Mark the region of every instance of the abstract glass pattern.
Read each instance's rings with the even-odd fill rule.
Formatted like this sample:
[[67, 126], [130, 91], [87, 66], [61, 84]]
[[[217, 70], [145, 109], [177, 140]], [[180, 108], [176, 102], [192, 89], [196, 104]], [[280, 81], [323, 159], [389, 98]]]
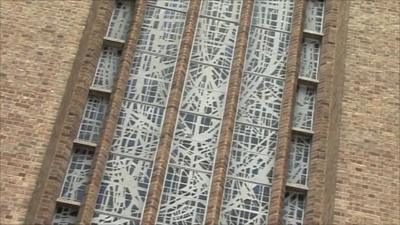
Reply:
[[82, 147], [76, 147], [72, 155], [66, 175], [64, 179], [64, 182], [61, 194], [62, 198], [71, 200], [76, 201], [80, 201], [83, 199], [85, 190], [89, 177], [88, 178], [91, 167], [93, 158], [93, 151], [89, 149], [86, 149]]
[[162, 108], [149, 105], [140, 104], [128, 101], [124, 101], [121, 110], [112, 145], [111, 152], [146, 160], [152, 160], [156, 150], [160, 136], [162, 118], [164, 114], [164, 109]]
[[111, 90], [115, 76], [117, 72], [118, 67], [122, 51], [117, 48], [114, 47], [104, 46], [98, 63], [94, 79], [92, 84], [92, 88], [93, 87], [106, 90]]
[[242, 5], [242, 1], [234, 0], [204, 0], [202, 4], [202, 9], [200, 13], [202, 16], [206, 16], [211, 17], [217, 19], [225, 20], [234, 22], [238, 22], [240, 18], [241, 7]]
[[300, 193], [292, 192], [287, 192], [285, 195], [283, 214], [283, 224], [286, 225], [303, 225], [303, 221], [305, 205], [305, 195]]
[[237, 121], [245, 123], [252, 124], [264, 127], [274, 128], [278, 128], [283, 92], [283, 82], [282, 80], [245, 73], [243, 77], [237, 116]]
[[96, 206], [96, 212], [100, 213], [104, 212], [110, 215], [133, 219], [140, 219], [150, 179], [152, 166], [152, 162], [132, 158], [111, 153], [107, 161], [104, 175], [101, 183]]
[[293, 0], [255, 0], [253, 15], [253, 20], [252, 25], [254, 26], [281, 31], [290, 32], [293, 13], [294, 4]]
[[97, 142], [103, 124], [103, 120], [105, 116], [107, 107], [107, 101], [106, 97], [94, 95], [89, 95], [86, 105], [84, 113], [78, 134], [78, 139], [95, 143]]
[[306, 13], [304, 28], [304, 30], [318, 33], [322, 33], [323, 26], [324, 8], [324, 0], [307, 0]]
[[125, 94], [125, 99], [160, 106], [165, 106], [169, 90], [170, 85], [176, 62], [176, 58], [170, 57], [165, 57], [137, 52], [133, 60], [133, 63]]
[[129, 0], [117, 0], [116, 2], [116, 6], [114, 9], [108, 29], [107, 33], [107, 37], [108, 37], [119, 40], [126, 40], [132, 19], [132, 7], [133, 1]]
[[126, 218], [118, 217], [111, 215], [103, 213], [95, 213], [91, 222], [91, 225], [138, 225], [140, 224], [140, 220], [130, 218]]
[[175, 56], [178, 54], [179, 44], [179, 40], [181, 39], [184, 27], [185, 21], [185, 13], [152, 7], [147, 7], [137, 46], [137, 49], [158, 54], [170, 56]]
[[167, 171], [166, 178], [164, 185], [164, 191], [161, 202], [157, 221], [161, 224], [199, 225], [203, 223], [205, 213], [209, 186], [211, 179], [211, 175], [206, 173], [199, 172], [187, 169], [178, 168], [173, 166], [169, 166]]
[[291, 149], [289, 158], [288, 171], [288, 176], [287, 183], [306, 185], [307, 184], [309, 156], [311, 148], [311, 137], [299, 135], [293, 135], [292, 138]]
[[187, 8], [189, 4], [189, 0], [148, 0], [148, 5], [156, 6], [158, 7], [175, 10], [185, 12], [187, 11]]
[[220, 219], [220, 225], [230, 225], [257, 224], [261, 225], [267, 223], [270, 193], [270, 189], [268, 186], [255, 183], [245, 182], [240, 180], [232, 179], [228, 178], [225, 184], [224, 196]]
[[223, 67], [230, 68], [234, 50], [236, 36], [238, 29], [238, 25], [234, 23], [213, 19], [200, 17], [198, 23], [195, 39], [193, 45], [191, 60], [194, 61]]
[[314, 110], [315, 92], [315, 88], [311, 86], [303, 85], [299, 85], [296, 98], [296, 103], [294, 108], [294, 112], [293, 127], [305, 130], [312, 130], [313, 122]]
[[77, 221], [78, 211], [79, 213], [79, 208], [73, 208], [61, 206], [58, 206], [54, 215], [52, 224], [55, 225], [75, 225]]
[[303, 42], [302, 49], [299, 77], [304, 78], [315, 80], [317, 80], [319, 62], [320, 48], [320, 41], [315, 39], [309, 38], [305, 38]]
[[246, 59], [245, 71], [256, 74], [275, 77], [280, 78], [284, 78], [286, 70], [287, 55], [288, 51], [290, 36], [289, 34], [266, 29], [264, 29], [253, 27], [250, 31], [248, 46], [247, 50]]

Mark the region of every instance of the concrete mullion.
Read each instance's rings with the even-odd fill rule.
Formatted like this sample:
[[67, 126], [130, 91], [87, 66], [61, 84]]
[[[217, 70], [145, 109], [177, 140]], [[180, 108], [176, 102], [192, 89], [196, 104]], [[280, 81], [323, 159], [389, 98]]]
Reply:
[[93, 165], [88, 185], [86, 189], [86, 196], [82, 203], [78, 217], [78, 224], [90, 224], [94, 211], [97, 198], [108, 155], [112, 142], [115, 130], [117, 124], [127, 82], [129, 78], [134, 54], [137, 42], [139, 37], [147, 3], [147, 0], [139, 0], [134, 4], [133, 21], [127, 41], [125, 42], [121, 59], [116, 76], [116, 81], [114, 85], [112, 95], [111, 95], [108, 107], [108, 112], [106, 116], [98, 145], [96, 149]]
[[222, 204], [225, 182], [227, 174], [227, 169], [229, 161], [230, 151], [232, 141], [238, 102], [240, 91], [241, 83], [245, 61], [247, 45], [253, 10], [254, 0], [244, 0], [241, 13], [238, 33], [235, 45], [235, 49], [232, 64], [227, 92], [226, 100], [218, 144], [216, 158], [213, 171], [212, 183], [211, 184], [206, 217], [205, 224], [210, 225], [215, 225], [219, 223], [220, 210]]
[[271, 192], [269, 211], [268, 224], [275, 225], [282, 224], [282, 211], [286, 188], [286, 184], [288, 161], [291, 145], [292, 123], [292, 117], [296, 95], [297, 83], [297, 79], [299, 70], [300, 56], [302, 44], [303, 26], [303, 20], [305, 8], [305, 0], [295, 0], [290, 46], [288, 52], [287, 70], [286, 75], [282, 103], [278, 134], [278, 140], [275, 161], [274, 173]]
[[155, 159], [148, 193], [142, 218], [141, 224], [146, 225], [155, 224], [159, 207], [163, 185], [167, 168], [169, 156], [179, 110], [184, 83], [189, 61], [194, 38], [195, 31], [201, 5], [201, 0], [197, 1], [190, 1], [186, 18], [185, 26], [178, 56], [167, 105], [161, 132], [161, 136]]

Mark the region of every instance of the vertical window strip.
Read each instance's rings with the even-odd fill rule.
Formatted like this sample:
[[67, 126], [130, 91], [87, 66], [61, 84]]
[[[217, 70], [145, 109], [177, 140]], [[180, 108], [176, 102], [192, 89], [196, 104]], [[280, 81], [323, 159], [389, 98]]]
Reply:
[[220, 1], [209, 0], [203, 2], [198, 22], [187, 75], [186, 76], [181, 104], [168, 165], [162, 198], [158, 213], [157, 224], [203, 224], [204, 220], [212, 172], [212, 164], [214, 160], [225, 100], [227, 87], [238, 27], [238, 22], [229, 22], [239, 18], [241, 6], [241, 1], [234, 0]]
[[95, 75], [91, 87], [94, 88], [102, 90], [111, 91], [116, 73], [117, 73], [118, 66], [120, 61], [122, 50], [119, 49], [115, 47], [108, 46], [104, 46], [100, 56]]
[[290, 154], [289, 158], [288, 173], [287, 184], [294, 184], [301, 185], [305, 187], [307, 186], [309, 159], [311, 148], [311, 143], [312, 137], [308, 136], [297, 134], [292, 135], [292, 140]]
[[293, 127], [297, 129], [308, 131], [312, 131], [313, 127], [314, 113], [314, 108], [316, 91], [315, 87], [307, 85], [299, 84], [296, 96], [296, 101], [294, 109], [293, 123]]
[[306, 15], [304, 25], [304, 30], [308, 32], [312, 32], [320, 34], [322, 34], [323, 30], [324, 9], [324, 0], [307, 0], [306, 13]]
[[85, 191], [86, 186], [89, 178], [89, 175], [93, 158], [93, 149], [89, 149], [84, 147], [75, 147], [73, 152], [67, 172], [66, 177], [65, 175], [61, 196], [64, 199], [81, 202], [83, 198]]
[[224, 193], [224, 200], [222, 205], [220, 225], [233, 224], [263, 224], [267, 222], [270, 192], [276, 147], [277, 131], [279, 127], [280, 107], [281, 107], [288, 49], [290, 37], [290, 32], [294, 4], [293, 1], [255, 1], [246, 57], [245, 71], [242, 81], [232, 147]]
[[302, 51], [301, 55], [300, 68], [299, 77], [304, 79], [314, 80], [318, 80], [318, 69], [319, 65], [320, 49], [320, 41], [316, 39], [312, 38], [304, 38], [302, 46]]
[[110, 22], [106, 36], [109, 38], [115, 39], [121, 41], [125, 41], [127, 38], [129, 30], [133, 15], [132, 12], [132, 5], [134, 1], [130, 0], [117, 0], [116, 2], [116, 6], [114, 9]]
[[159, 1], [160, 2], [149, 1], [133, 61], [130, 77], [127, 86], [120, 115], [99, 193], [92, 224], [139, 224], [147, 195], [154, 159], [160, 136], [162, 123], [171, 82], [174, 71], [180, 43], [185, 23], [186, 13], [174, 10], [176, 6], [182, 11], [186, 11], [188, 1], [179, 2], [175, 0]]
[[283, 214], [283, 224], [286, 225], [302, 225], [303, 223], [305, 208], [305, 194], [294, 192], [286, 192], [285, 196]]

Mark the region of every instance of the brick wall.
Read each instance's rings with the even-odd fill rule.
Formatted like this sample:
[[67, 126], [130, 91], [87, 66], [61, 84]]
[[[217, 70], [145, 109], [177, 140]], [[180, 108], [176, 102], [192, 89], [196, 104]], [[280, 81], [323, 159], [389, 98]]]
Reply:
[[63, 98], [76, 56], [83, 31], [85, 27], [91, 4], [91, 1], [1, 1], [1, 66], [0, 70], [1, 88], [1, 112], [0, 116], [1, 132], [0, 138], [1, 142], [0, 193], [1, 203], [0, 224], [23, 224], [30, 200], [36, 185], [40, 170], [53, 133], [57, 131], [57, 119], [63, 104]]
[[381, 1], [351, 0], [349, 6], [348, 33], [345, 66], [345, 75], [342, 120], [338, 161], [337, 168], [337, 182], [334, 212], [334, 224], [341, 225], [393, 225], [400, 224], [400, 182], [399, 129], [400, 125], [399, 112], [400, 105], [399, 80], [399, 58], [400, 30], [399, 25], [400, 1]]

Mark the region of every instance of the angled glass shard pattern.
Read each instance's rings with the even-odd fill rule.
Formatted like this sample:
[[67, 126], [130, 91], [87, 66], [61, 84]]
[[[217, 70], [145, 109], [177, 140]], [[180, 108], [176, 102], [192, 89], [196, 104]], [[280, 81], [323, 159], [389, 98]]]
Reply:
[[292, 142], [290, 154], [289, 158], [288, 173], [288, 177], [287, 182], [289, 183], [305, 185], [307, 184], [309, 155], [311, 148], [311, 137], [298, 135], [292, 135]]
[[264, 185], [237, 180], [228, 178], [225, 184], [224, 196], [220, 219], [220, 225], [230, 225], [257, 224], [262, 225], [267, 223], [268, 212], [269, 204], [270, 188]]
[[234, 50], [236, 36], [238, 29], [238, 25], [233, 23], [214, 19], [200, 17], [197, 25], [197, 29], [192, 51], [191, 60], [218, 66], [230, 68]]
[[92, 88], [93, 87], [106, 90], [111, 90], [115, 76], [117, 72], [118, 67], [122, 51], [117, 48], [114, 47], [104, 46], [98, 63], [94, 79], [92, 84]]
[[58, 206], [54, 215], [52, 225], [75, 225], [77, 221], [77, 219], [79, 208], [71, 208], [62, 206]]
[[102, 127], [107, 107], [107, 100], [105, 97], [101, 96], [89, 95], [86, 105], [84, 113], [78, 134], [78, 139], [95, 143], [97, 142], [99, 137], [100, 131]]
[[200, 13], [201, 15], [211, 17], [216, 19], [220, 19], [234, 22], [238, 22], [240, 18], [241, 7], [242, 5], [242, 1], [234, 0], [204, 0], [202, 4], [202, 9]]
[[290, 37], [290, 34], [270, 30], [253, 27], [250, 32], [248, 46], [247, 50], [246, 59], [245, 71], [256, 74], [275, 77], [280, 78], [284, 78], [286, 70], [287, 55]]
[[164, 8], [176, 10], [186, 12], [189, 4], [189, 0], [148, 0], [148, 5], [156, 6]]
[[260, 27], [265, 28], [281, 31], [290, 32], [293, 13], [294, 4], [293, 0], [255, 0], [253, 15], [253, 20], [252, 25]]
[[303, 221], [305, 205], [305, 195], [300, 193], [292, 192], [287, 192], [285, 195], [283, 214], [283, 224], [286, 225], [303, 225]]
[[122, 107], [119, 120], [116, 129], [112, 145], [111, 152], [127, 156], [148, 160], [152, 160], [156, 150], [160, 136], [162, 118], [164, 114], [164, 109], [159, 107], [151, 106], [128, 101], [124, 101]]
[[168, 56], [177, 56], [179, 47], [179, 42], [182, 36], [183, 31], [185, 22], [185, 13], [152, 7], [147, 7], [137, 46], [137, 49], [143, 50], [149, 52], [160, 54]]
[[164, 193], [161, 202], [157, 222], [163, 224], [199, 225], [203, 223], [206, 207], [209, 186], [211, 179], [211, 175], [204, 173], [191, 170], [178, 168], [173, 166], [169, 166], [168, 169], [164, 186]]
[[320, 46], [320, 41], [315, 39], [309, 38], [305, 38], [303, 42], [302, 49], [299, 77], [304, 78], [315, 80], [317, 80], [318, 68], [319, 64]]
[[138, 225], [140, 224], [140, 220], [137, 220], [129, 218], [125, 218], [117, 217], [110, 215], [102, 213], [95, 213], [91, 222], [91, 225], [134, 225]]
[[120, 216], [133, 219], [140, 219], [144, 202], [147, 192], [148, 185], [150, 181], [150, 177], [152, 165], [151, 162], [113, 154], [110, 154], [106, 166], [105, 171], [98, 196], [96, 207], [96, 211], [100, 213], [103, 211], [116, 216]]
[[294, 108], [294, 112], [293, 127], [296, 128], [307, 130], [312, 130], [313, 122], [314, 110], [315, 92], [315, 88], [311, 86], [303, 85], [299, 85], [296, 98], [296, 103]]
[[278, 128], [283, 91], [283, 81], [276, 79], [246, 73], [243, 78], [238, 108], [237, 121], [264, 127]]
[[93, 151], [91, 150], [80, 147], [76, 147], [73, 152], [67, 172], [67, 173], [64, 179], [64, 182], [61, 194], [62, 198], [71, 200], [76, 201], [80, 201], [83, 199], [86, 186], [89, 178], [89, 174], [93, 158]]
[[304, 30], [310, 31], [318, 33], [322, 33], [323, 26], [324, 8], [324, 0], [307, 0], [306, 13], [304, 28]]
[[120, 40], [126, 40], [130, 27], [130, 26], [132, 19], [132, 7], [133, 1], [127, 0], [117, 0], [112, 16], [108, 29], [107, 33], [107, 37]]

